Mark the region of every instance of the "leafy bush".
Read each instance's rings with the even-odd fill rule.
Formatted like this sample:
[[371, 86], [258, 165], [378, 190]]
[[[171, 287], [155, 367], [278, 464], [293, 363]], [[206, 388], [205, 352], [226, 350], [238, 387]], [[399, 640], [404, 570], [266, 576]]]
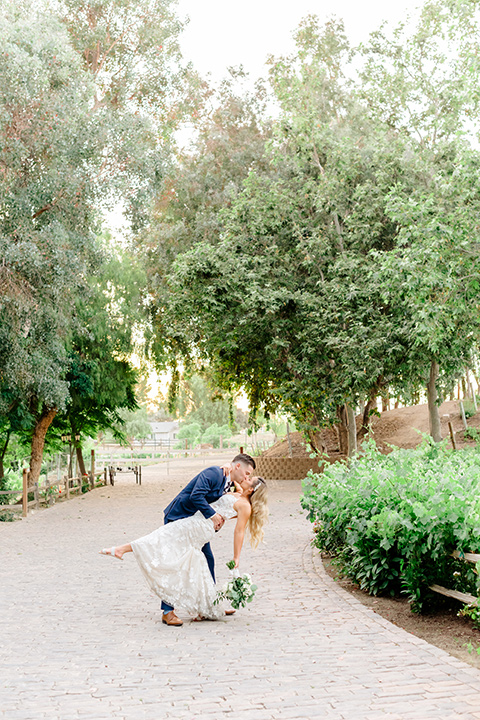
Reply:
[[467, 428], [464, 432], [464, 438], [468, 438], [478, 442], [480, 441], [480, 429], [475, 427], [471, 427], [473, 428]]
[[454, 549], [478, 553], [480, 545], [480, 452], [472, 449], [457, 452], [447, 449], [446, 443], [435, 444], [425, 437], [421, 446], [415, 450], [395, 449], [388, 455], [381, 455], [372, 440], [364, 444], [362, 454], [349, 463], [336, 463], [325, 468], [322, 474], [310, 473], [304, 484], [302, 503], [314, 525], [314, 542], [318, 548], [335, 555], [345, 574], [371, 594], [395, 594], [400, 591], [407, 594], [415, 611], [421, 611], [433, 604], [435, 596], [427, 587], [434, 583], [476, 594], [476, 577], [469, 563], [453, 559], [450, 555]]
[[[10, 470], [0, 479], [0, 490], [4, 491], [11, 490], [22, 491], [23, 483], [21, 473]], [[15, 500], [15, 496], [13, 495], [0, 495], [0, 505], [5, 505], [13, 503]]]
[[20, 516], [16, 516], [14, 512], [10, 511], [4, 507], [0, 508], [0, 522], [12, 522], [16, 520], [16, 519], [20, 519]]
[[480, 629], [480, 609], [477, 605], [469, 604], [463, 607], [457, 614], [461, 617], [465, 617], [471, 619], [472, 623], [475, 628]]

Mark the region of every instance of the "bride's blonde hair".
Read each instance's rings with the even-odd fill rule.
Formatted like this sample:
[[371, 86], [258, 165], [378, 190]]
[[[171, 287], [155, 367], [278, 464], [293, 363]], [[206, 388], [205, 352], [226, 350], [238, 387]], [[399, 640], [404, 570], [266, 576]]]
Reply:
[[250, 535], [250, 543], [253, 548], [257, 547], [259, 543], [263, 540], [264, 532], [263, 528], [268, 519], [267, 495], [268, 496], [267, 486], [264, 479], [260, 477], [256, 477], [256, 482], [253, 487], [253, 491], [249, 498], [252, 509], [248, 523]]

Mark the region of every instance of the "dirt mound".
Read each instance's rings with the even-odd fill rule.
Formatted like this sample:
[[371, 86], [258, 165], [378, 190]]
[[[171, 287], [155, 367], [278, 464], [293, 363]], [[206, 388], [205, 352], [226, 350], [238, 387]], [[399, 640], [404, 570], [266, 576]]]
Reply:
[[[380, 451], [388, 453], [391, 449], [391, 445], [404, 448], [415, 448], [422, 440], [422, 433], [429, 433], [428, 406], [425, 404], [408, 407], [399, 408], [381, 413], [380, 417], [373, 417], [371, 423], [371, 432]], [[459, 448], [476, 445], [474, 440], [464, 438], [464, 429], [458, 401], [447, 401], [440, 406], [440, 415], [443, 438], [450, 438], [448, 420], [452, 423], [455, 436], [456, 447]], [[278, 442], [263, 453], [263, 457], [309, 457], [310, 452], [305, 441], [299, 432], [290, 433], [291, 454], [288, 439]], [[317, 447], [323, 448], [332, 460], [342, 456], [339, 451], [337, 436], [334, 429], [325, 429], [316, 435]], [[467, 420], [469, 427], [480, 427], [480, 412]], [[360, 422], [360, 416], [357, 416], [357, 427]]]

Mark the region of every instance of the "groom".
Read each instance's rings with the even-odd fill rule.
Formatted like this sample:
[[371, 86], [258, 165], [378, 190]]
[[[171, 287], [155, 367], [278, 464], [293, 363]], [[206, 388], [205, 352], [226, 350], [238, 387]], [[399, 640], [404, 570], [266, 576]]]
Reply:
[[[255, 460], [249, 455], [242, 453], [235, 456], [232, 461], [229, 478], [225, 476], [222, 468], [217, 466], [208, 467], [192, 479], [167, 507], [164, 512], [164, 524], [180, 519], [192, 516], [199, 510], [207, 518], [211, 518], [216, 531], [220, 529], [225, 522], [224, 518], [213, 509], [209, 504], [216, 501], [236, 483], [246, 490], [249, 486], [249, 479], [255, 467]], [[162, 622], [168, 625], [175, 626], [183, 625], [182, 620], [175, 615], [174, 608], [166, 603], [162, 602], [163, 617]], [[211, 575], [215, 583], [214, 558], [209, 542], [203, 546], [202, 550], [206, 558]]]

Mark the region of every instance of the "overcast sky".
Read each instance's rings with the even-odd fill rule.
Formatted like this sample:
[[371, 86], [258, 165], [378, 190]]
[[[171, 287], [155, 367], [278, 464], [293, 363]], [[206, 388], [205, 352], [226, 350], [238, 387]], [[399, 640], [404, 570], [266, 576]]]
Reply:
[[264, 74], [263, 68], [266, 57], [270, 54], [276, 55], [287, 54], [293, 50], [292, 33], [302, 18], [310, 14], [318, 15], [322, 24], [333, 15], [344, 19], [347, 35], [353, 44], [367, 39], [369, 33], [378, 27], [382, 20], [397, 23], [422, 3], [417, 0], [398, 0], [394, 2], [374, 0], [324, 0], [320, 2], [313, 0], [292, 0], [286, 3], [278, 0], [245, 0], [234, 2], [223, 0], [178, 0], [178, 15], [183, 18], [188, 15], [191, 21], [182, 35], [181, 44], [185, 59], [192, 60], [197, 70], [202, 74], [211, 73], [213, 79], [217, 80], [225, 76], [227, 67], [242, 65], [255, 78]]

